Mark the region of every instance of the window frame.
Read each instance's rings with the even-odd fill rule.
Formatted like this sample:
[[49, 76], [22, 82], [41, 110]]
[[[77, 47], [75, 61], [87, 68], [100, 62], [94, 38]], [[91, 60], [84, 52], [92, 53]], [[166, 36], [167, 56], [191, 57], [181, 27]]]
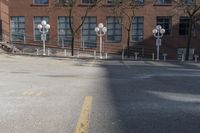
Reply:
[[[10, 19], [10, 32], [11, 40], [15, 42], [20, 41], [24, 41], [25, 31], [25, 17], [23, 16], [11, 16]], [[24, 32], [20, 34], [22, 35], [14, 35], [16, 34], [13, 35], [13, 29], [14, 29], [14, 33], [17, 33], [19, 34], [19, 31], [23, 31]], [[14, 18], [18, 21], [14, 22], [12, 21], [12, 18]], [[13, 22], [15, 26], [16, 26], [17, 23], [17, 29], [16, 27], [13, 27], [12, 26]], [[14, 39], [15, 37], [13, 39], [13, 36], [17, 36], [18, 36], [16, 40]], [[19, 20], [21, 19], [19, 18], [23, 18], [23, 22]], [[23, 26], [23, 28], [18, 25], [21, 25], [22, 24]], [[21, 38], [23, 39], [20, 39]]]
[[[68, 22], [70, 18], [69, 17], [71, 16], [58, 16], [57, 21], [57, 25], [58, 29], [57, 27], [57, 32], [58, 44], [57, 42], [58, 46], [62, 46], [62, 40], [64, 43], [64, 48], [65, 46], [69, 46], [71, 45], [67, 43], [72, 43], [70, 39], [70, 41], [67, 40], [67, 41], [64, 39], [62, 38], [70, 38], [71, 40], [72, 37], [71, 31], [70, 30], [70, 23]], [[65, 24], [65, 26], [68, 25], [69, 27], [69, 28], [67, 27], [66, 27], [62, 29], [60, 26], [60, 24]], [[61, 35], [60, 31], [64, 29], [65, 30], [64, 35], [60, 36]], [[59, 20], [59, 18], [64, 18], [65, 21], [61, 23]], [[69, 29], [70, 33], [68, 34], [66, 31], [68, 31]], [[73, 17], [71, 18], [72, 20], [72, 25], [73, 23]], [[60, 40], [61, 38], [61, 42], [60, 44]], [[71, 34], [70, 36], [69, 34], [70, 34]]]
[[[164, 35], [171, 36], [172, 34], [172, 16], [157, 16], [156, 19], [156, 25], [160, 25], [163, 26], [161, 27], [165, 29], [165, 31]], [[166, 29], [165, 25], [168, 24], [166, 22], [167, 18], [169, 20], [168, 27], [170, 28]], [[161, 23], [161, 24], [158, 22], [158, 19], [163, 19]]]
[[[115, 20], [120, 21], [118, 19], [120, 19], [121, 22], [122, 20], [121, 16], [120, 18], [116, 17], [117, 16], [107, 16], [106, 19], [107, 23], [106, 21], [107, 28], [106, 39], [107, 42], [114, 43], [120, 43], [122, 40], [122, 25], [120, 22], [116, 23], [115, 21], [117, 21]], [[118, 35], [111, 35], [115, 37], [118, 36], [120, 37], [120, 40], [110, 40], [108, 39], [109, 37], [108, 38], [109, 34], [109, 30], [111, 30], [115, 33], [113, 34], [116, 34], [116, 31], [119, 30], [120, 30], [120, 34]], [[115, 23], [108, 23], [108, 19], [110, 18], [114, 18], [113, 19], [112, 21]], [[113, 28], [111, 29], [109, 28], [109, 24], [114, 24]], [[119, 26], [119, 28], [115, 28], [118, 26]]]
[[[84, 23], [83, 23], [81, 31], [81, 36], [84, 43], [84, 49], [85, 48], [97, 48], [97, 35], [94, 29], [95, 29], [96, 26], [97, 28], [97, 16], [87, 16], [85, 19]], [[90, 38], [90, 39], [85, 41], [94, 41], [95, 42], [91, 42], [92, 44], [94, 43], [95, 45], [90, 45], [90, 42], [87, 44], [89, 45], [85, 45], [86, 44], [84, 39], [84, 36], [88, 36], [86, 37]], [[84, 30], [89, 30], [88, 31], [88, 34], [86, 35], [84, 35]], [[84, 24], [86, 24], [88, 25], [88, 28], [86, 29], [84, 29], [84, 25], [85, 26]], [[94, 17], [95, 21], [96, 22], [91, 22], [91, 18], [92, 20]], [[92, 37], [96, 38], [94, 39], [96, 40], [91, 40], [91, 38]], [[86, 22], [88, 23], [85, 23], [87, 19], [90, 20]], [[90, 26], [92, 25], [96, 25], [94, 27]]]
[[48, 5], [49, 4], [49, 0], [46, 0], [46, 2], [42, 3], [43, 0], [40, 0], [42, 2], [37, 2], [38, 0], [32, 0], [34, 6], [35, 5]]
[[[187, 36], [189, 33], [189, 17], [187, 16], [180, 16], [179, 20], [179, 35], [182, 36]], [[184, 30], [184, 34], [181, 33], [181, 29], [184, 29], [180, 27], [182, 25], [186, 25], [187, 24], [187, 27], [186, 26], [184, 27], [185, 29]], [[184, 24], [183, 21], [181, 24], [181, 18], [184, 22], [185, 20]], [[187, 23], [186, 23], [186, 19], [187, 21]]]
[[172, 4], [172, 0], [170, 0], [169, 4], [168, 2], [164, 2], [168, 0], [155, 0], [154, 3], [154, 5], [159, 6], [171, 6]]
[[[81, 5], [95, 5], [97, 0], [81, 0]], [[87, 2], [82, 2], [84, 1], [89, 1]]]
[[[132, 18], [131, 29], [131, 36], [130, 39], [131, 37], [131, 42], [142, 42], [144, 40], [144, 16], [136, 16]], [[142, 35], [142, 39], [140, 40], [134, 40], [133, 37], [134, 36], [133, 32], [134, 34], [133, 30], [134, 32], [133, 24], [136, 24], [137, 26], [136, 30], [137, 28], [137, 34], [140, 29], [141, 30], [142, 30]], [[142, 29], [140, 28], [139, 28], [138, 24], [139, 25], [142, 24], [143, 25]], [[141, 21], [140, 23], [138, 19], [141, 18], [143, 19], [141, 24]], [[135, 18], [137, 18], [137, 19], [137, 23], [134, 23]], [[136, 34], [137, 38], [139, 36], [141, 36], [141, 35]]]

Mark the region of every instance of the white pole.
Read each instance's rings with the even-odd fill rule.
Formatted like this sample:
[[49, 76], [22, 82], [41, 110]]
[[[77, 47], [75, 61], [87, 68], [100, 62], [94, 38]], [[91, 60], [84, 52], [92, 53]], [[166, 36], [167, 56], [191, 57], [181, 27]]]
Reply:
[[102, 33], [100, 31], [100, 59], [102, 59]]
[[157, 45], [157, 59], [155, 60], [159, 60], [159, 45]]
[[45, 30], [43, 26], [43, 30], [41, 36], [43, 43], [43, 55], [46, 55], [45, 46], [45, 40], [46, 38], [45, 34]]
[[43, 38], [43, 55], [46, 55], [45, 46], [45, 40]]

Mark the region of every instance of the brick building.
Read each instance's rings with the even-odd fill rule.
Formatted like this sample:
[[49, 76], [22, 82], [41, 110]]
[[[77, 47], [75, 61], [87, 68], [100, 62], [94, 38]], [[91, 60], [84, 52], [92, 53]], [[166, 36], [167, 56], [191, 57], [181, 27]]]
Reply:
[[[42, 20], [46, 20], [51, 26], [48, 36], [47, 46], [60, 47], [63, 43], [66, 47], [70, 45], [71, 36], [69, 30], [69, 17], [66, 8], [61, 6], [57, 7], [53, 6], [55, 1], [55, 0], [1, 0], [0, 7], [0, 15], [1, 19], [0, 28], [0, 34], [4, 40], [10, 41], [18, 43], [22, 42], [28, 45], [36, 44], [41, 45], [40, 33], [37, 26]], [[137, 49], [142, 49], [144, 55], [150, 55], [155, 49], [155, 38], [152, 33], [152, 29], [158, 24], [165, 28], [166, 32], [162, 40], [161, 53], [166, 52], [171, 57], [176, 58], [178, 48], [186, 48], [188, 24], [188, 17], [183, 14], [179, 13], [173, 8], [171, 0], [137, 0], [140, 4], [139, 8], [135, 10], [135, 14], [134, 21], [132, 21], [132, 25], [130, 39], [130, 45], [132, 50]], [[127, 45], [127, 35], [125, 30], [122, 25], [117, 22], [115, 16], [111, 10], [113, 0], [100, 0], [101, 7], [94, 7], [88, 14], [81, 28], [75, 38], [75, 47], [80, 48], [82, 47], [90, 49], [99, 49], [99, 39], [96, 35], [94, 28], [101, 22], [108, 28], [107, 33], [103, 38], [104, 46], [104, 51], [114, 53], [120, 53]], [[74, 9], [73, 20], [73, 25], [79, 25], [88, 5], [91, 4], [91, 0], [79, 0]], [[200, 47], [199, 43], [200, 39], [199, 32], [199, 25], [195, 24], [195, 33], [192, 37], [191, 48], [194, 48], [196, 53], [200, 54]]]

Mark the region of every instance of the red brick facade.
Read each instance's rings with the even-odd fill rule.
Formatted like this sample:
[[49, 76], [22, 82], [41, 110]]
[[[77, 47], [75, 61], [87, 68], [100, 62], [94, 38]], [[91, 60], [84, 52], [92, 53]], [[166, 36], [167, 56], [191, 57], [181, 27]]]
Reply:
[[[49, 0], [49, 4], [45, 5], [34, 5], [32, 0], [1, 0], [0, 6], [3, 31], [3, 34], [6, 34], [9, 38], [10, 30], [10, 16], [25, 16], [25, 33], [30, 37], [27, 39], [27, 43], [39, 43], [36, 41], [34, 41], [34, 30], [33, 25], [34, 21], [34, 16], [49, 16], [49, 23], [51, 26], [50, 33], [50, 37], [51, 39], [47, 45], [56, 46], [58, 45], [56, 41], [57, 39], [57, 25], [58, 16], [67, 16], [66, 9], [64, 8], [58, 9], [54, 9], [51, 4], [55, 0]], [[155, 5], [153, 0], [146, 0], [142, 6], [136, 10], [135, 16], [144, 16], [144, 32], [143, 41], [138, 43], [131, 42], [131, 45], [145, 48], [144, 49], [144, 52], [152, 53], [155, 48], [155, 38], [152, 33], [152, 29], [156, 27], [156, 16], [172, 16], [172, 26], [170, 35], [164, 35], [162, 42], [161, 51], [169, 53], [171, 57], [175, 57], [177, 52], [177, 48], [181, 48], [186, 47], [187, 36], [179, 36], [179, 17], [173, 7], [169, 5], [165, 6], [161, 6]], [[100, 8], [95, 8], [90, 12], [88, 16], [97, 16], [97, 24], [101, 22], [106, 26], [106, 16], [114, 16], [110, 9], [110, 7], [106, 4], [106, 0], [102, 0], [104, 6]], [[122, 41], [118, 43], [111, 43], [107, 41], [106, 36], [104, 38], [105, 50], [109, 52], [119, 52], [122, 50], [123, 44], [126, 48], [126, 43], [127, 35], [123, 28], [122, 37]], [[196, 49], [195, 51], [198, 55], [200, 52], [200, 45], [199, 43], [200, 39], [199, 32], [199, 28], [196, 33], [192, 39], [192, 43], [191, 47]], [[76, 14], [73, 21], [76, 23], [79, 23], [85, 9], [85, 7], [81, 5], [81, 1], [76, 8]], [[81, 30], [77, 36], [76, 35], [76, 40], [81, 40]], [[100, 41], [98, 37], [97, 42]], [[75, 45], [80, 45], [79, 43]], [[97, 45], [97, 50], [99, 47]]]

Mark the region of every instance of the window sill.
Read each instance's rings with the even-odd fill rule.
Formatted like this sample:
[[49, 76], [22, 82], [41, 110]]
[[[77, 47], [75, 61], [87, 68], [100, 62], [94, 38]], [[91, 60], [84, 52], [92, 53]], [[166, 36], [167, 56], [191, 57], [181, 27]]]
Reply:
[[49, 4], [31, 4], [32, 7], [38, 7], [45, 6], [49, 6]]
[[82, 3], [77, 5], [80, 7], [85, 7], [92, 6], [96, 6], [96, 4], [91, 4], [93, 3], [89, 4], [91, 3]]
[[172, 4], [155, 4], [152, 6], [172, 6]]
[[132, 40], [129, 42], [138, 44], [144, 42], [144, 40], [142, 40], [136, 41]]
[[120, 44], [122, 42], [120, 41], [112, 41], [106, 40], [105, 43], [116, 43]]

